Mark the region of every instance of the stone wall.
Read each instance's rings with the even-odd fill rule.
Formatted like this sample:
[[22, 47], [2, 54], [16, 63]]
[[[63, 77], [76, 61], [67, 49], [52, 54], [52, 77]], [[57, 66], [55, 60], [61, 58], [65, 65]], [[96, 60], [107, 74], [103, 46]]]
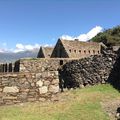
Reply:
[[19, 68], [19, 72], [39, 72], [40, 73], [44, 71], [57, 71], [60, 67], [62, 65], [68, 62], [74, 60], [72, 59], [68, 59], [62, 58], [64, 59], [60, 58], [47, 58], [49, 59], [43, 58], [37, 58], [33, 59], [20, 59], [19, 63], [20, 62], [19, 66], [20, 64]]
[[109, 76], [108, 81], [111, 85], [114, 85], [112, 86], [120, 91], [120, 48], [117, 52], [118, 55], [114, 65], [113, 64], [113, 68]]
[[101, 49], [102, 51], [101, 47], [102, 48], [101, 44], [94, 42], [82, 42], [78, 40], [65, 40], [59, 39], [54, 49], [53, 50], [52, 55], [51, 53], [51, 58], [79, 58], [79, 59], [83, 58], [88, 57], [91, 55], [101, 54]]
[[60, 70], [60, 79], [61, 83], [60, 85], [62, 89], [67, 88], [71, 88], [82, 87], [90, 85], [94, 85], [98, 84], [105, 83], [107, 82], [113, 68], [117, 57], [117, 55], [113, 53], [109, 53], [111, 54], [106, 54], [90, 56], [90, 57], [78, 60], [74, 60], [70, 62], [65, 64]]
[[58, 71], [45, 71], [47, 72], [35, 73], [26, 73], [28, 72], [22, 73], [12, 73], [0, 74], [0, 105], [2, 105], [6, 104], [6, 105], [10, 104], [14, 104], [23, 102], [40, 101], [44, 101], [49, 99], [50, 100], [54, 99], [55, 95], [59, 92], [59, 84]]
[[14, 72], [18, 72], [18, 70], [16, 71], [15, 67], [16, 69], [16, 66], [20, 66], [15, 64], [17, 63], [16, 62], [14, 63], [12, 63], [0, 64], [0, 73], [10, 72]]

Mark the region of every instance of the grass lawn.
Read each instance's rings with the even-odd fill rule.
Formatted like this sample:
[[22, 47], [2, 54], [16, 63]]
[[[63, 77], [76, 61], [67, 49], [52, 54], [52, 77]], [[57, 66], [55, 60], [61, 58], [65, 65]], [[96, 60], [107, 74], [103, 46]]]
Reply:
[[109, 116], [108, 116], [102, 108], [101, 103], [102, 102], [111, 100], [120, 99], [120, 93], [111, 86], [109, 85], [100, 85], [91, 87], [88, 88], [72, 90], [62, 93], [61, 94], [59, 97], [60, 101], [55, 102], [51, 102], [39, 103], [38, 102], [32, 103], [25, 103], [22, 105], [5, 106], [1, 106], [0, 109], [0, 120], [110, 120]]

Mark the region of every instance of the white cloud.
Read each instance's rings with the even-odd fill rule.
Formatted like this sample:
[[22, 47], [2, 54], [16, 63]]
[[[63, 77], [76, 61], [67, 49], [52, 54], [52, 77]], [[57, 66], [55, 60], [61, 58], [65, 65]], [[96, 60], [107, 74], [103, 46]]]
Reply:
[[[25, 51], [29, 50], [30, 51], [37, 48], [38, 48], [38, 50], [41, 45], [36, 43], [37, 44], [31, 45], [32, 44], [27, 44], [25, 45], [21, 43], [17, 43], [15, 47], [15, 48], [8, 49], [7, 47], [7, 43], [5, 42], [0, 44], [3, 46], [1, 47], [0, 52], [16, 52], [14, 53], [18, 52]], [[97, 26], [95, 27], [89, 31], [89, 32], [85, 34], [81, 34], [78, 36], [77, 37], [73, 36], [66, 35], [62, 35], [60, 38], [68, 40], [80, 39], [78, 40], [83, 41], [87, 41], [92, 38], [100, 32], [102, 32], [103, 28], [101, 26]], [[46, 46], [51, 46], [53, 45], [46, 44], [41, 46], [48, 47]]]
[[12, 51], [16, 53], [17, 52], [25, 51], [29, 50], [30, 51], [34, 49], [39, 48], [41, 46], [39, 44], [29, 45], [31, 44], [24, 45], [20, 43], [18, 43], [17, 45], [16, 43], [16, 48]]
[[103, 31], [103, 28], [101, 26], [97, 26], [93, 28], [87, 33], [85, 34], [80, 34], [79, 36], [75, 37], [67, 35], [63, 35], [59, 38], [63, 39], [70, 40], [78, 39], [80, 41], [88, 41], [89, 40], [98, 34], [98, 33]]
[[3, 44], [2, 45], [3, 47], [0, 49], [0, 53], [13, 52], [15, 53], [25, 51], [31, 51], [35, 49], [39, 49], [41, 45], [42, 46], [46, 47], [50, 46], [54, 46], [50, 44], [51, 45], [47, 44], [43, 45], [37, 44], [38, 43], [31, 45], [33, 44], [27, 44], [17, 43], [15, 47], [16, 48], [8, 48], [10, 49], [6, 48], [7, 44], [7, 43], [3, 46]]
[[59, 38], [69, 40], [74, 40], [75, 38], [75, 37], [67, 35], [63, 35]]

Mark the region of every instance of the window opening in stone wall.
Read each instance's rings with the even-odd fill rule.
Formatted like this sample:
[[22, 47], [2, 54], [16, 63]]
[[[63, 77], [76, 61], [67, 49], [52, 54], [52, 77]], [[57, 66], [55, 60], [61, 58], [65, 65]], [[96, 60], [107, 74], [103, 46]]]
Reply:
[[63, 60], [60, 60], [60, 65], [63, 65]]
[[3, 72], [5, 72], [5, 65], [3, 63]]
[[95, 50], [93, 50], [93, 54], [95, 54]]
[[81, 50], [79, 50], [79, 53], [81, 53]]
[[5, 72], [7, 72], [7, 64], [5, 64]]
[[14, 72], [19, 72], [20, 68], [20, 61], [16, 61], [15, 64], [14, 68]]
[[9, 66], [9, 72], [12, 72], [12, 63], [10, 63]]
[[85, 55], [86, 54], [86, 50], [84, 50]]
[[89, 53], [90, 55], [90, 50], [88, 51]]
[[98, 50], [98, 55], [100, 53]]
[[76, 50], [73, 51], [76, 53]]
[[71, 53], [71, 49], [69, 49], [70, 54]]

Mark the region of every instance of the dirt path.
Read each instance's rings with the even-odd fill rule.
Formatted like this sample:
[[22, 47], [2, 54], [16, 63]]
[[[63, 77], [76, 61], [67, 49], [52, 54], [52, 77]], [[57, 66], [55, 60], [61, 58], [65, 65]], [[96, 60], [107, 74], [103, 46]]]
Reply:
[[[103, 102], [101, 102], [101, 104], [104, 110], [106, 111], [110, 118], [110, 120], [116, 120], [120, 120], [120, 119], [118, 119], [119, 115], [117, 113], [117, 110], [120, 114], [120, 99], [116, 99], [118, 100], [114, 100]], [[118, 115], [118, 117], [116, 116]]]

